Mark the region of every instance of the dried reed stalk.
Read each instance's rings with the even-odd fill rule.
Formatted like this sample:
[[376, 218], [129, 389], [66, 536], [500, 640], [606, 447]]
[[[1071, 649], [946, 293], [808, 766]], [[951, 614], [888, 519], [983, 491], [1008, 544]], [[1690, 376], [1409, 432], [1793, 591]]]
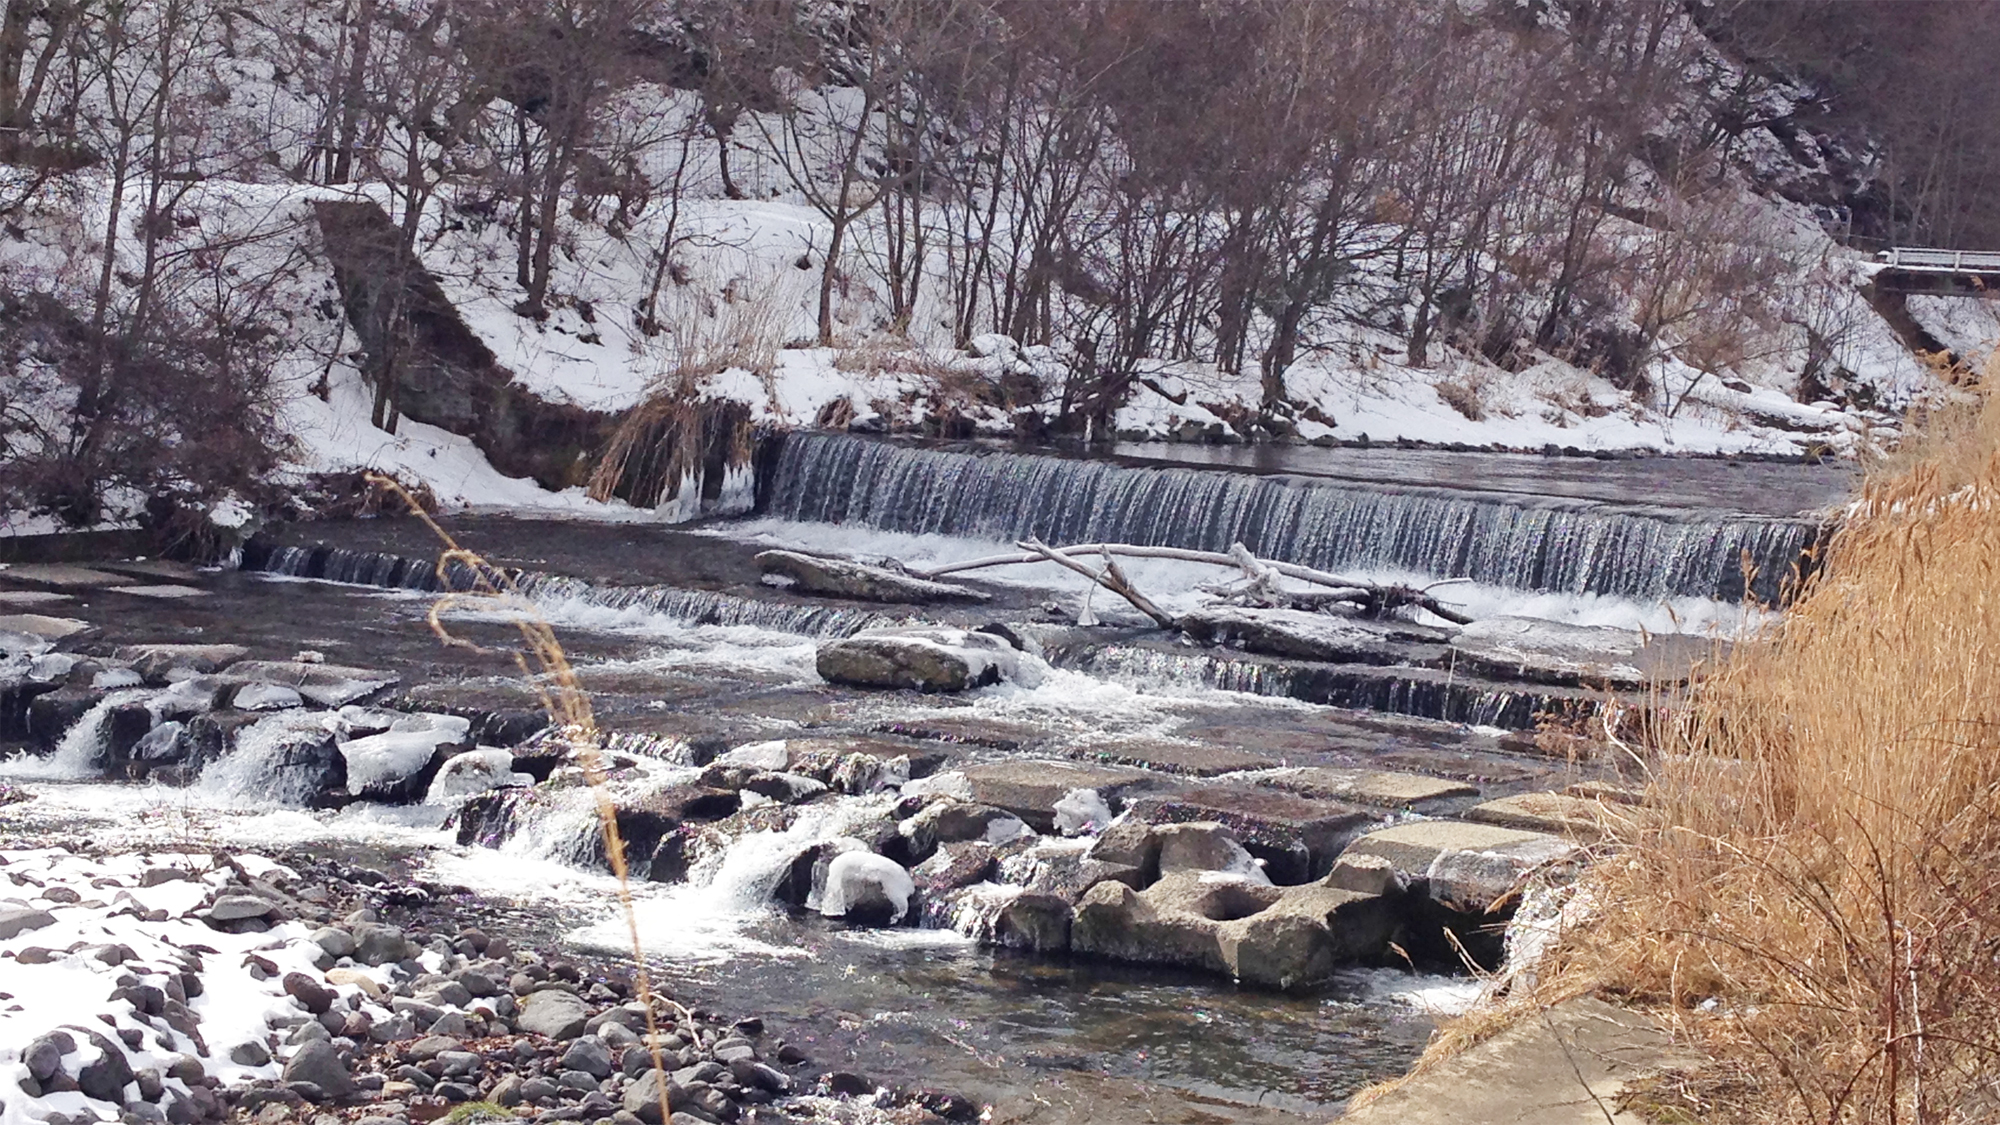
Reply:
[[[478, 645], [452, 633], [443, 620], [450, 610], [469, 603], [497, 604], [513, 613], [523, 646], [511, 653], [550, 716], [557, 737], [581, 767], [594, 797], [606, 859], [617, 882], [619, 903], [628, 933], [635, 988], [645, 1011], [648, 1050], [654, 1070], [659, 1073], [661, 1121], [672, 1119], [658, 1020], [635, 911], [625, 850], [608, 787], [600, 734], [589, 699], [554, 632], [530, 600], [523, 596], [511, 576], [455, 541], [396, 479], [371, 472], [366, 478], [374, 486], [397, 496], [445, 545], [435, 568], [440, 582], [448, 592], [433, 602], [428, 612], [429, 626], [445, 645], [483, 651]], [[471, 590], [451, 591], [454, 564], [472, 576]], [[679, 1012], [680, 1019], [693, 1024], [689, 1010], [663, 995], [659, 999]]]

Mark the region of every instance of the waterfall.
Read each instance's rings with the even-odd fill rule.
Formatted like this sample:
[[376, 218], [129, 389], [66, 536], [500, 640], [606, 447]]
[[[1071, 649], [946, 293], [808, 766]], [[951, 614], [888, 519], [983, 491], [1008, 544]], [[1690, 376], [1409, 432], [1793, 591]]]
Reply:
[[1090, 644], [1051, 649], [1047, 655], [1052, 665], [1104, 678], [1169, 689], [1194, 683], [1225, 691], [1295, 699], [1310, 703], [1514, 730], [1533, 729], [1543, 714], [1596, 711], [1604, 701], [1600, 693], [1526, 684], [1502, 684], [1437, 669], [1330, 664], [1263, 657], [1220, 650], [1176, 649], [1124, 644]]
[[1814, 521], [1620, 506], [1584, 500], [1345, 482], [1186, 468], [1144, 468], [1051, 456], [927, 449], [846, 435], [794, 434], [783, 441], [769, 491], [766, 514], [790, 520], [860, 525], [888, 530], [1013, 540], [1034, 536], [1056, 545], [1109, 541], [1221, 551], [1240, 540], [1257, 555], [1323, 568], [1403, 571], [1528, 590], [1657, 598], [1685, 595], [1738, 600], [1745, 594], [1744, 561], [1755, 569], [1749, 593], [1772, 602], [1822, 533]]
[[[691, 625], [748, 626], [815, 637], [842, 637], [870, 628], [901, 623], [901, 618], [853, 608], [752, 599], [729, 594], [662, 585], [600, 586], [579, 579], [534, 572], [508, 571], [508, 575], [524, 598], [549, 605], [570, 600], [617, 610], [639, 610]], [[320, 545], [310, 547], [288, 546], [264, 547], [245, 555], [244, 570], [285, 576], [416, 591], [469, 590], [474, 576], [470, 568], [454, 565], [441, 583], [432, 560]]]

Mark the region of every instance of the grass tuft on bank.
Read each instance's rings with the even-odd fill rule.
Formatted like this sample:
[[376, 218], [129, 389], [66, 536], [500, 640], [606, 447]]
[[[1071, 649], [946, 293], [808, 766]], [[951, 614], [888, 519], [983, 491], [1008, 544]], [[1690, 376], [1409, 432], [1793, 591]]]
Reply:
[[1563, 942], [1541, 975], [1544, 998], [1594, 989], [1663, 1011], [1710, 1059], [1706, 1065], [1652, 1084], [1643, 1099], [1658, 1119], [1699, 1121], [1937, 1123], [2000, 1120], [2000, 399], [1985, 391], [1933, 415], [1900, 455], [1875, 466], [1823, 561], [1782, 621], [1734, 653], [1649, 739], [1655, 816], [1636, 820], [1590, 879], [1594, 919]]

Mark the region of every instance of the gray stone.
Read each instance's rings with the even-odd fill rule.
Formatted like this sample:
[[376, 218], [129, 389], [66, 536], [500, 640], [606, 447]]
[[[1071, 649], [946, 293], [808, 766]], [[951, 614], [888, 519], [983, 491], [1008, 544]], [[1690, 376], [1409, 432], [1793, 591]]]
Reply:
[[1020, 759], [967, 766], [960, 772], [971, 800], [1010, 812], [1041, 834], [1055, 832], [1055, 805], [1075, 789], [1096, 789], [1109, 802], [1136, 790], [1163, 784], [1159, 776], [1132, 768], [1086, 765], [1065, 761], [1041, 759]]
[[1268, 881], [1261, 868], [1242, 846], [1228, 827], [1218, 822], [1196, 821], [1159, 825], [1152, 829], [1160, 844], [1158, 863], [1161, 876], [1182, 871], [1211, 872], [1232, 872], [1250, 877], [1252, 881]]
[[260, 1042], [248, 1041], [236, 1045], [231, 1048], [228, 1055], [231, 1061], [243, 1066], [260, 1067], [269, 1063], [271, 1059], [268, 1049]]
[[351, 1095], [355, 1088], [352, 1076], [340, 1058], [337, 1050], [329, 1041], [319, 1040], [304, 1044], [286, 1063], [283, 1070], [283, 1077], [286, 1082], [309, 1082], [320, 1088], [328, 1097], [339, 1099]]
[[1422, 820], [1403, 823], [1369, 833], [1355, 840], [1342, 856], [1373, 856], [1389, 861], [1403, 878], [1413, 883], [1422, 879], [1432, 899], [1448, 909], [1469, 914], [1484, 914], [1489, 906], [1511, 895], [1528, 873], [1543, 866], [1572, 859], [1579, 853], [1575, 843], [1548, 834], [1490, 825], [1444, 820]]
[[274, 911], [274, 903], [255, 895], [236, 894], [223, 896], [217, 899], [204, 915], [211, 922], [229, 922], [252, 918], [264, 918]]
[[445, 1075], [451, 1077], [464, 1077], [477, 1073], [483, 1064], [482, 1057], [473, 1052], [458, 1050], [439, 1052], [436, 1058]]
[[311, 935], [313, 941], [330, 956], [335, 958], [350, 957], [356, 952], [356, 946], [353, 936], [346, 930], [333, 926], [326, 926], [320, 928]]
[[609, 1048], [601, 1039], [584, 1037], [577, 1039], [561, 1056], [561, 1066], [566, 1070], [583, 1071], [598, 1079], [609, 1077], [614, 1067]]
[[677, 1082], [655, 1070], [647, 1070], [628, 1085], [622, 1099], [622, 1109], [635, 1115], [648, 1125], [662, 1125], [663, 1119], [661, 1108], [663, 1101], [670, 1105], [683, 1105], [686, 1099], [686, 1091]]
[[589, 1015], [588, 1007], [582, 999], [568, 992], [550, 989], [534, 992], [520, 1001], [520, 1011], [512, 1021], [518, 1030], [559, 1040], [573, 1039], [582, 1034]]
[[100, 1052], [97, 1059], [81, 1067], [77, 1075], [78, 1088], [89, 1097], [122, 1105], [125, 1101], [124, 1091], [126, 1086], [134, 1080], [134, 1073], [121, 1045], [110, 1038], [91, 1031], [81, 1032]]
[[65, 1032], [52, 1032], [38, 1037], [29, 1043], [23, 1051], [21, 1060], [27, 1067], [32, 1078], [39, 1082], [46, 1082], [61, 1070], [61, 1056], [75, 1049], [74, 1039]]
[[1074, 915], [1070, 902], [1055, 894], [1024, 891], [1002, 907], [995, 921], [993, 940], [1002, 947], [1042, 953], [1060, 952], [1069, 948], [1071, 929]]
[[1225, 825], [1249, 853], [1265, 862], [1267, 875], [1277, 884], [1297, 885], [1326, 874], [1349, 841], [1388, 818], [1386, 811], [1358, 807], [1338, 802], [1311, 800], [1257, 786], [1213, 784], [1169, 794], [1136, 797], [1128, 807], [1128, 815], [1158, 827], [1163, 824], [1212, 821]]
[[55, 917], [46, 910], [20, 908], [0, 909], [0, 940], [9, 940], [23, 933], [46, 927], [55, 923]]
[[352, 956], [365, 965], [376, 966], [399, 962], [410, 956], [410, 945], [400, 929], [379, 923], [362, 923], [354, 927], [353, 937], [355, 946]]
[[123, 646], [114, 650], [113, 658], [130, 665], [151, 683], [165, 683], [169, 671], [183, 669], [203, 674], [216, 673], [249, 656], [248, 648], [233, 644], [143, 644]]
[[991, 595], [967, 587], [918, 578], [892, 570], [845, 560], [781, 550], [760, 552], [754, 560], [762, 572], [807, 593], [860, 600], [902, 603], [919, 603], [941, 600], [986, 601]]
[[1006, 810], [952, 799], [936, 800], [898, 825], [898, 831], [909, 843], [909, 854], [914, 859], [927, 859], [940, 845], [970, 841], [981, 841], [991, 844], [1003, 843], [1029, 832], [1023, 820]]

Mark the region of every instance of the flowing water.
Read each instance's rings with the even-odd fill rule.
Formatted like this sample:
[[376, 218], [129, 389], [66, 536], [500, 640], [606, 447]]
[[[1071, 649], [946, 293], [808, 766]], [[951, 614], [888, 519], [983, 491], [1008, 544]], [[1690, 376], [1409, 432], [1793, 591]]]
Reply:
[[[1452, 595], [1481, 612], [1526, 612], [1586, 623], [1717, 626], [1745, 621], [1743, 560], [1759, 597], [1820, 535], [1820, 523], [1782, 506], [1823, 486], [1767, 465], [1777, 512], [1743, 504], [1727, 469], [1653, 463], [1675, 500], [1632, 503], [1637, 462], [1606, 470], [1624, 483], [1593, 491], [1579, 478], [1535, 492], [1528, 464], [1400, 457], [1372, 482], [1344, 451], [1296, 451], [1288, 463], [1199, 467], [1082, 460], [1021, 451], [926, 448], [840, 436], [791, 437], [758, 483], [761, 513], [695, 530], [463, 517], [447, 521], [460, 541], [484, 554], [558, 632], [639, 792], [688, 779], [716, 749], [764, 739], [877, 740], [944, 770], [1020, 758], [1147, 760], [1148, 747], [1254, 756], [1269, 764], [1399, 769], [1466, 781], [1484, 799], [1563, 786], [1596, 768], [1538, 756], [1523, 735], [1551, 713], [1598, 706], [1603, 693], [1473, 677], [1449, 668], [1321, 664], [1198, 648], [1124, 624], [1096, 630], [1068, 627], [1086, 588], [1066, 573], [1023, 567], [988, 573], [988, 604], [950, 608], [826, 602], [759, 584], [751, 554], [773, 542], [936, 564], [993, 553], [1027, 534], [1058, 543], [1107, 539], [1220, 549], [1239, 539], [1265, 555], [1411, 581], [1471, 578]], [[1468, 982], [1378, 969], [1349, 971], [1312, 993], [1282, 996], [1180, 972], [1006, 953], [975, 942], [992, 924], [975, 909], [927, 914], [923, 928], [858, 930], [779, 907], [771, 895], [800, 851], [884, 815], [891, 797], [838, 797], [741, 816], [691, 854], [684, 882], [642, 884], [637, 900], [649, 956], [679, 996], [724, 1011], [762, 1013], [827, 1068], [964, 1092], [995, 1104], [994, 1121], [1290, 1122], [1326, 1117], [1355, 1087], [1406, 1068], [1435, 1024], [1431, 1006], [1464, 1003]], [[581, 948], [614, 953], [623, 946], [583, 794], [512, 800], [504, 826], [461, 846], [443, 807], [358, 804], [338, 813], [311, 811], [267, 783], [268, 738], [252, 737], [187, 788], [80, 781], [103, 758], [118, 707], [160, 705], [152, 689], [122, 689], [78, 719], [53, 755], [0, 768], [41, 788], [42, 800], [0, 810], [0, 830], [371, 850], [490, 896]], [[437, 593], [471, 586], [469, 569], [435, 570], [436, 545], [410, 520], [292, 529], [245, 552], [242, 571], [203, 577], [212, 598], [168, 603], [100, 591], [64, 611], [97, 623], [114, 642], [213, 640], [245, 644], [257, 660], [299, 653], [400, 675], [410, 706], [478, 714], [476, 730], [496, 732], [536, 705], [503, 651], [517, 608], [454, 611], [448, 626], [482, 648], [441, 648], [424, 619]], [[815, 645], [868, 628], [908, 621], [1035, 623], [1051, 666], [1042, 682], [946, 697], [840, 689], [815, 674]], [[1132, 574], [1178, 612], [1217, 574], [1182, 564], [1139, 563]], [[1442, 487], [1472, 475], [1481, 490]], [[1210, 784], [1164, 773], [1162, 784]]]

